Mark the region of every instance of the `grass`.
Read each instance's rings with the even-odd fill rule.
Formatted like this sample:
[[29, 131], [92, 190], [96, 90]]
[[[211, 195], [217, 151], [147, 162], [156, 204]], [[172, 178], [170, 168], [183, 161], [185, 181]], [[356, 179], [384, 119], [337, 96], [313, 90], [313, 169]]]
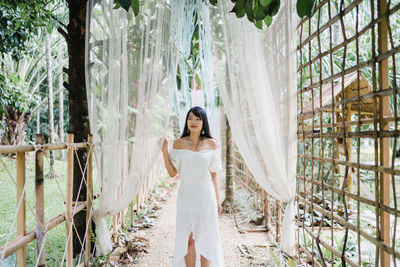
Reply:
[[[0, 246], [2, 246], [8, 241], [13, 240], [16, 236], [16, 212], [17, 204], [15, 179], [16, 181], [16, 160], [12, 158], [2, 156], [0, 160]], [[55, 160], [55, 170], [57, 177], [52, 179], [44, 178], [44, 190], [45, 222], [64, 212], [66, 207], [64, 203], [66, 188], [66, 162]], [[65, 242], [66, 236], [65, 221], [48, 232], [46, 236], [45, 250], [46, 266], [60, 266], [65, 250]], [[31, 154], [27, 154], [26, 165], [26, 228], [27, 232], [34, 230], [36, 226], [35, 213], [35, 163]], [[36, 242], [35, 240], [26, 246], [27, 259], [26, 260], [27, 266], [36, 266]], [[1, 262], [1, 266], [6, 267], [16, 266], [16, 254], [14, 253]], [[154, 196], [160, 194], [161, 188], [165, 188], [170, 186], [165, 177], [163, 177], [155, 188]], [[49, 173], [50, 167], [47, 152], [44, 162], [44, 174]], [[130, 213], [126, 213], [126, 225], [130, 228]], [[94, 184], [94, 191], [98, 193], [98, 184], [95, 179]], [[105, 220], [109, 226], [111, 223], [111, 216]], [[142, 215], [135, 215], [135, 221]], [[96, 177], [96, 168], [94, 168], [94, 177]], [[94, 205], [99, 204], [95, 201]], [[55, 157], [58, 158], [58, 152]]]
[[[16, 210], [17, 206], [16, 191], [16, 187], [14, 183], [16, 175], [16, 160], [5, 157], [0, 158], [2, 162], [0, 172], [0, 210], [0, 246], [3, 246], [7, 241], [10, 241], [16, 237]], [[64, 202], [66, 181], [65, 183], [66, 163], [56, 159], [55, 164], [56, 178], [50, 179], [45, 178], [44, 183], [44, 192], [45, 222], [64, 212], [65, 208]], [[47, 233], [46, 240], [46, 265], [51, 266], [59, 266], [64, 253], [65, 241], [65, 223], [62, 223]], [[35, 211], [35, 162], [32, 160], [26, 160], [26, 226], [27, 232], [36, 228]], [[27, 266], [36, 266], [36, 242], [34, 241], [27, 246]], [[16, 266], [15, 253], [2, 262], [3, 266]], [[48, 157], [44, 159], [44, 173], [47, 174], [50, 168]]]

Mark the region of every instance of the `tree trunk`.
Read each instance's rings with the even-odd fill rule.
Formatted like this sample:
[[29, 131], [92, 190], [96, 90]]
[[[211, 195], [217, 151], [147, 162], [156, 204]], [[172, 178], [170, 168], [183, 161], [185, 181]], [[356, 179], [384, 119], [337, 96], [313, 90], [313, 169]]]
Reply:
[[[48, 33], [47, 30], [45, 35], [46, 49], [46, 61], [47, 75], [48, 93], [48, 97], [49, 127], [48, 131], [49, 137], [49, 142], [50, 144], [54, 143], [54, 132], [53, 99], [53, 79], [52, 70], [51, 57], [50, 42], [50, 38]], [[48, 174], [47, 175], [48, 178], [53, 178], [56, 176], [54, 166], [54, 154], [52, 150], [50, 150], [50, 170]]]
[[[40, 134], [40, 106], [37, 111], [36, 118], [36, 134]], [[41, 98], [39, 96], [39, 103], [41, 102]]]
[[231, 208], [233, 201], [233, 170], [231, 166], [232, 166], [233, 162], [233, 144], [231, 136], [231, 131], [227, 117], [226, 118], [226, 177], [225, 194], [225, 198], [222, 204], [223, 208], [225, 212], [229, 212]]
[[25, 136], [25, 128], [30, 119], [30, 113], [21, 112], [17, 110], [12, 106], [5, 106], [5, 118], [6, 128], [4, 134], [4, 138], [3, 145], [18, 145], [24, 142]]
[[[58, 85], [60, 90], [59, 95], [59, 131], [60, 143], [64, 143], [64, 106], [63, 108], [64, 100], [64, 93], [62, 89], [63, 87], [63, 69], [62, 65], [60, 65], [59, 74], [59, 80]], [[63, 59], [61, 46], [59, 46], [58, 56], [59, 60], [60, 64], [62, 60]], [[65, 155], [64, 150], [60, 150], [60, 160], [63, 161], [65, 160]]]
[[[73, 133], [75, 142], [86, 142], [89, 132], [89, 123], [85, 79], [85, 38], [86, 10], [87, 0], [68, 0], [69, 16], [69, 22], [67, 26], [67, 33], [63, 33], [66, 38], [69, 58], [68, 67], [68, 83], [63, 83], [69, 93], [69, 133]], [[73, 197], [73, 201], [86, 201], [87, 188], [85, 182], [82, 181], [83, 176], [80, 169], [78, 160], [84, 167], [87, 159], [87, 154], [86, 150], [78, 150], [78, 159], [75, 158], [74, 165], [74, 174]], [[84, 210], [74, 216], [74, 222], [77, 231], [73, 231], [73, 244], [74, 256], [79, 255], [81, 248], [80, 240], [84, 240], [86, 225], [86, 211]], [[79, 238], [78, 237], [76, 232], [78, 232]]]

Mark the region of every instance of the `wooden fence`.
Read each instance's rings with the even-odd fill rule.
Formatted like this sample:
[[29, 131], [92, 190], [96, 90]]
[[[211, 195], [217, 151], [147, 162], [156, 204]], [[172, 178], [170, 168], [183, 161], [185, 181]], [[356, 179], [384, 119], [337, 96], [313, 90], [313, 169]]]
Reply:
[[322, 0], [317, 3], [315, 15], [310, 19], [303, 19], [298, 26], [300, 40], [298, 46], [298, 157], [297, 188], [298, 210], [297, 214], [299, 255], [307, 264], [314, 266], [346, 266], [395, 266], [400, 263], [399, 224], [399, 176], [398, 141], [400, 57], [399, 35], [400, 31], [400, 3], [395, 1], [379, 0], [352, 0], [344, 1]]
[[[83, 210], [91, 211], [93, 195], [92, 168], [92, 136], [88, 136], [88, 142], [82, 143], [74, 143], [74, 136], [70, 133], [67, 138], [67, 143], [57, 144], [43, 144], [43, 134], [36, 134], [36, 145], [0, 146], [0, 154], [11, 154], [16, 153], [16, 166], [17, 170], [16, 174], [17, 202], [16, 228], [17, 233], [16, 238], [7, 242], [0, 249], [0, 254], [3, 260], [15, 252], [17, 253], [17, 266], [26, 266], [26, 246], [31, 242], [36, 240], [37, 246], [37, 266], [44, 266], [46, 256], [45, 245], [44, 245], [47, 233], [60, 224], [65, 221], [66, 225], [65, 238], [66, 238], [65, 257], [66, 266], [73, 266], [73, 258], [72, 235], [74, 226], [73, 219], [74, 215]], [[44, 221], [45, 215], [44, 202], [45, 198], [44, 189], [44, 157], [45, 151], [67, 149], [65, 211], [48, 221]], [[36, 228], [31, 230], [27, 231], [26, 226], [26, 203], [25, 199], [26, 195], [26, 153], [33, 151], [35, 154], [35, 206]], [[72, 196], [73, 184], [73, 167], [77, 149], [86, 149], [88, 152], [88, 161], [85, 169], [87, 173], [85, 182], [87, 187], [87, 201], [81, 202], [74, 201]], [[91, 212], [87, 212], [87, 225], [85, 241], [85, 266], [89, 263], [91, 250], [90, 243]]]
[[274, 234], [276, 242], [280, 241], [281, 234], [282, 218], [282, 205], [281, 201], [277, 200], [270, 195], [257, 184], [236, 147], [235, 148], [233, 159], [233, 163], [231, 167], [233, 170], [233, 179], [237, 186], [241, 190], [246, 190], [252, 197], [254, 201], [253, 202], [255, 208], [263, 213], [264, 217], [264, 225], [266, 226], [267, 230]]

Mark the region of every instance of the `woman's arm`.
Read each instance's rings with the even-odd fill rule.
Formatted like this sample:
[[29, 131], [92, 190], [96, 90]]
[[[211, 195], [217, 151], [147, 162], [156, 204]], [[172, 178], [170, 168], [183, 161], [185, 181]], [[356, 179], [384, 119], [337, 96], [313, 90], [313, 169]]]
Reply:
[[168, 151], [168, 142], [165, 138], [162, 150], [165, 166], [170, 177], [174, 177], [177, 175], [177, 171], [175, 167], [173, 165], [170, 158]]
[[218, 188], [218, 184], [217, 173], [213, 172], [209, 173], [211, 174], [212, 179], [215, 191], [216, 197], [218, 208], [218, 213], [221, 213], [222, 209], [222, 207], [220, 203], [219, 192]]

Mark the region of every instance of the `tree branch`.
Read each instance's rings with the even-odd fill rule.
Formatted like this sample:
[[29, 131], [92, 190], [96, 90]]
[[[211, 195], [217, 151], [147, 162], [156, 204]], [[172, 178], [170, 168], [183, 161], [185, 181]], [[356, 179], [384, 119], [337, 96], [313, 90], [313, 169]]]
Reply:
[[65, 39], [68, 43], [68, 41], [69, 37], [67, 32], [61, 27], [58, 27], [57, 30]]
[[66, 75], [67, 74], [69, 73], [69, 69], [65, 67], [63, 67], [63, 71]]
[[66, 29], [67, 27], [64, 23], [57, 18], [54, 14], [50, 14], [50, 15], [56, 22], [57, 20], [57, 24], [58, 23]]
[[64, 81], [63, 86], [67, 89], [68, 93], [70, 91], [70, 87], [69, 83], [65, 82]]

